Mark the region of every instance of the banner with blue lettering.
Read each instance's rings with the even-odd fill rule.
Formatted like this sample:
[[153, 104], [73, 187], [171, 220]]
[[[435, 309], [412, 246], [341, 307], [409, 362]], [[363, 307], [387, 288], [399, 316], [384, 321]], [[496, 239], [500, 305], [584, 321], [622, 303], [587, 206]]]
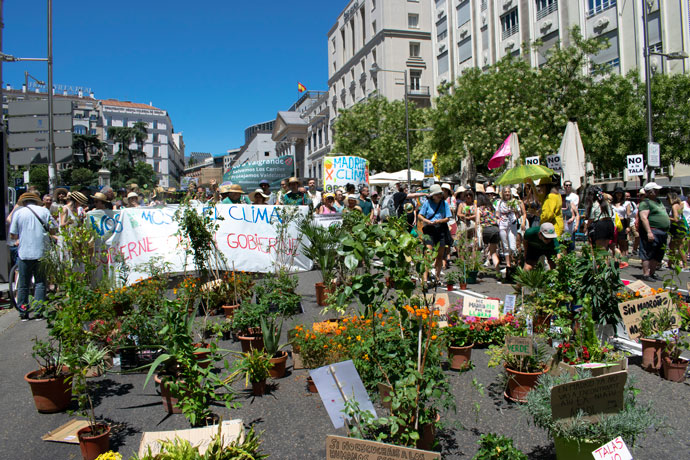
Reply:
[[[107, 250], [107, 263], [114, 266], [124, 261], [130, 270], [128, 283], [149, 276], [144, 271], [144, 265], [155, 257], [170, 265], [170, 272], [193, 271], [194, 267], [191, 257], [185, 258], [184, 242], [177, 234], [178, 226], [173, 217], [178, 205], [170, 205], [162, 207], [151, 207], [129, 208], [117, 211], [106, 211], [98, 210], [87, 213], [87, 219], [104, 240]], [[300, 233], [295, 222], [291, 223], [283, 245], [277, 239], [275, 222], [280, 220], [279, 210], [283, 206], [263, 206], [219, 204], [209, 209], [219, 227], [215, 237], [218, 248], [227, 260], [227, 268], [231, 269], [234, 261], [234, 268], [239, 271], [258, 272], [269, 272], [275, 269], [275, 263], [288, 264], [287, 268], [293, 271], [311, 270], [313, 262], [302, 253]], [[308, 213], [308, 207], [291, 207], [303, 217]], [[202, 207], [198, 206], [197, 210], [201, 213]]]
[[324, 162], [324, 192], [333, 192], [340, 187], [345, 188], [346, 184], [350, 183], [354, 184], [357, 190], [363, 185], [369, 185], [369, 176], [368, 163], [366, 159], [354, 156], [337, 156], [333, 157], [325, 157]]

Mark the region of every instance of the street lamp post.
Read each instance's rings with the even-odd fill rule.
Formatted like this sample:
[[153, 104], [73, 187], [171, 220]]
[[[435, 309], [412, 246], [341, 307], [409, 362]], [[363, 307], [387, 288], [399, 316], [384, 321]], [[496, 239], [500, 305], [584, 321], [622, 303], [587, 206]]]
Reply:
[[[684, 51], [667, 53], [657, 52], [650, 52], [649, 47], [647, 9], [647, 0], [642, 0], [643, 20], [643, 33], [644, 47], [645, 69], [646, 97], [646, 114], [647, 120], [648, 150], [654, 141], [653, 137], [652, 116], [651, 81], [651, 70], [650, 55], [656, 55], [664, 57], [670, 60], [675, 60], [688, 58], [688, 54]], [[648, 163], [647, 180], [651, 181], [652, 169]], [[649, 162], [649, 155], [646, 161]]]
[[406, 143], [407, 159], [407, 174], [408, 192], [411, 191], [411, 167], [410, 150], [409, 133], [410, 131], [409, 126], [408, 103], [408, 82], [407, 71], [381, 69], [375, 61], [370, 68], [370, 72], [375, 75], [380, 72], [402, 73], [404, 76], [404, 92], [405, 114]]

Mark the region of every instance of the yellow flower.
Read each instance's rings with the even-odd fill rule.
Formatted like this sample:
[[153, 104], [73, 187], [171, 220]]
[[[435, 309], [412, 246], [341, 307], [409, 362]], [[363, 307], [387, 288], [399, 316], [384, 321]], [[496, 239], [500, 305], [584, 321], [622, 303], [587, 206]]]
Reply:
[[361, 336], [359, 335], [357, 335], [356, 338], [357, 341], [361, 341]]

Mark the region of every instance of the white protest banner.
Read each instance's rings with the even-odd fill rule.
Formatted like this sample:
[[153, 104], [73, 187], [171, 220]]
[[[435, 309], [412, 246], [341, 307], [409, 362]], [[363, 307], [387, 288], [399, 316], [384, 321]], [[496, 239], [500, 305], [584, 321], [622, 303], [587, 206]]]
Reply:
[[525, 158], [525, 164], [528, 165], [539, 165], [540, 163], [540, 157], [538, 156], [531, 156], [533, 157], [529, 157]]
[[500, 304], [499, 300], [493, 299], [484, 299], [474, 298], [466, 296], [466, 297], [463, 309], [463, 314], [466, 316], [471, 316], [481, 318], [499, 318]]
[[644, 175], [644, 163], [642, 153], [637, 155], [628, 155], [626, 165], [627, 163], [627, 170], [628, 176], [640, 176]]
[[619, 435], [618, 437], [601, 447], [592, 452], [593, 457], [597, 460], [634, 460], [624, 441]]
[[[219, 226], [214, 238], [219, 250], [225, 257], [230, 267], [233, 261], [237, 271], [264, 272], [272, 271], [276, 262], [289, 264], [287, 268], [293, 271], [310, 270], [313, 263], [301, 252], [301, 236], [294, 218], [287, 231], [287, 237], [280, 247], [274, 223], [281, 220], [280, 209], [292, 209], [302, 217], [308, 213], [307, 207], [265, 206], [219, 204], [214, 207], [203, 209], [210, 210], [211, 217]], [[191, 258], [185, 261], [185, 243], [176, 234], [178, 226], [174, 219], [177, 204], [163, 207], [150, 207], [130, 208], [119, 211], [95, 211], [87, 214], [87, 219], [101, 236], [106, 239], [107, 252], [101, 262], [116, 266], [123, 260], [130, 269], [128, 283], [149, 275], [138, 268], [155, 258], [170, 265], [170, 271], [175, 272], [194, 269]], [[198, 205], [197, 212], [202, 212], [202, 207]]]
[[326, 157], [323, 163], [324, 167], [324, 193], [333, 192], [340, 187], [344, 187], [349, 183], [354, 184], [357, 190], [363, 185], [368, 185], [369, 181], [369, 176], [368, 163], [366, 159], [354, 156], [335, 156], [333, 157]]
[[547, 163], [547, 167], [553, 170], [558, 172], [562, 171], [562, 164], [561, 157], [558, 153], [554, 155], [550, 155], [546, 157]]

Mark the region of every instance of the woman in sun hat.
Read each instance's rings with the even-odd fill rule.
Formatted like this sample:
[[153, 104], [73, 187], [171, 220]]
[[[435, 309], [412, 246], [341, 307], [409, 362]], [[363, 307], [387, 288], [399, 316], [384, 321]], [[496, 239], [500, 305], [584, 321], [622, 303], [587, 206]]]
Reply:
[[[448, 225], [448, 222], [452, 214], [449, 205], [443, 198], [443, 192], [441, 188], [437, 183], [430, 187], [429, 193], [430, 197], [422, 206], [418, 214], [418, 218], [423, 224], [423, 231], [425, 244], [430, 251], [433, 247], [438, 247], [438, 252], [435, 262], [436, 278], [440, 280], [446, 249], [452, 242]], [[424, 281], [426, 281], [427, 275], [425, 272], [424, 277]]]
[[66, 198], [69, 192], [67, 189], [61, 187], [55, 189], [53, 193], [53, 202], [50, 208], [51, 215], [55, 217], [59, 215], [60, 210], [66, 203]]
[[103, 210], [107, 209], [106, 204], [108, 200], [105, 194], [101, 192], [97, 192], [93, 195], [94, 209]]
[[136, 192], [132, 191], [127, 194], [126, 199], [126, 207], [129, 208], [134, 208], [139, 207], [139, 196]]
[[324, 193], [322, 202], [319, 205], [316, 210], [316, 214], [335, 214], [341, 212], [337, 209], [335, 201], [335, 193]]
[[78, 222], [82, 221], [86, 218], [85, 208], [88, 204], [88, 199], [83, 193], [76, 191], [67, 194], [66, 199], [66, 204], [60, 209], [59, 222], [60, 228], [67, 226], [76, 226]]
[[270, 198], [270, 194], [265, 194], [261, 188], [257, 188], [254, 192], [249, 193], [249, 198], [254, 205], [267, 205], [267, 200]]

